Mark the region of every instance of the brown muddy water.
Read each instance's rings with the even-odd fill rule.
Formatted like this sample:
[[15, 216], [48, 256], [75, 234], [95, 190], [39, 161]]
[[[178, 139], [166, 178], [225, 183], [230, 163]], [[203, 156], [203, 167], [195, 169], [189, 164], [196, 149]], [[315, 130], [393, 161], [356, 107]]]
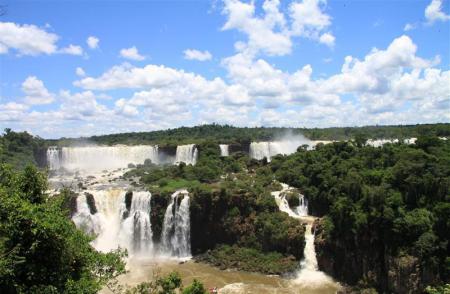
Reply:
[[[201, 281], [208, 290], [216, 286], [219, 290], [219, 293], [228, 294], [236, 293], [269, 294], [292, 294], [296, 293], [325, 294], [329, 294], [336, 293], [341, 286], [330, 279], [323, 279], [323, 277], [315, 277], [314, 273], [308, 278], [299, 278], [302, 274], [296, 275], [291, 279], [283, 278], [279, 276], [270, 276], [261, 274], [244, 272], [235, 270], [221, 270], [212, 266], [202, 263], [197, 263], [191, 260], [184, 263], [174, 260], [166, 260], [160, 261], [139, 259], [141, 260], [129, 260], [128, 265], [129, 273], [119, 278], [121, 283], [133, 286], [141, 282], [147, 281], [151, 280], [155, 271], [163, 275], [176, 270], [182, 278], [184, 285], [188, 285], [195, 279]], [[101, 293], [111, 293], [105, 290]]]

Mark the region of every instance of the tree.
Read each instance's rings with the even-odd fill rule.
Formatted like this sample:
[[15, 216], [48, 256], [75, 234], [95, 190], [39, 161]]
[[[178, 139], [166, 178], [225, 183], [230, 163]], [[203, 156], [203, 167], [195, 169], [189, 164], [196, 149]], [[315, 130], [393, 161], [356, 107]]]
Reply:
[[31, 167], [27, 167], [24, 172], [16, 174], [11, 168], [0, 164], [0, 293], [96, 293], [111, 280], [125, 272], [125, 265], [122, 258], [127, 255], [123, 250], [104, 254], [96, 251], [89, 243], [92, 239], [79, 230], [75, 226], [67, 216], [67, 212], [63, 208], [64, 196], [47, 198], [43, 189], [42, 180], [43, 175]]

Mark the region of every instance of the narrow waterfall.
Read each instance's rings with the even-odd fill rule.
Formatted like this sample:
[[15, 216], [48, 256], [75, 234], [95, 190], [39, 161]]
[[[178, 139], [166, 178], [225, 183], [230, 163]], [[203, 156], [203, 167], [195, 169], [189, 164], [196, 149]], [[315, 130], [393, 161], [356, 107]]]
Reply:
[[[171, 202], [167, 208], [165, 213], [161, 240], [162, 240], [162, 252], [171, 256], [182, 257], [191, 257], [190, 232], [190, 222], [189, 199], [188, 190], [179, 190], [172, 194]], [[180, 201], [178, 196], [183, 195], [183, 199]]]
[[299, 205], [296, 209], [297, 214], [300, 216], [308, 216], [308, 201], [303, 194], [299, 194]]
[[[126, 191], [118, 189], [113, 189], [109, 190], [98, 190], [87, 191], [85, 195], [80, 195], [77, 199], [77, 211], [72, 218], [75, 224], [81, 229], [90, 234], [97, 236], [93, 243], [94, 247], [98, 250], [106, 252], [115, 249], [120, 246], [126, 248], [133, 254], [145, 254], [152, 253], [153, 248], [152, 237], [152, 231], [150, 221], [150, 208], [151, 194], [148, 192], [134, 192], [128, 210], [125, 200]], [[87, 195], [90, 195], [94, 198], [96, 211], [93, 211], [89, 204]]]
[[304, 251], [304, 257], [300, 264], [300, 271], [298, 272], [294, 282], [302, 285], [306, 288], [315, 288], [322, 287], [325, 285], [333, 285], [335, 284], [331, 277], [327, 276], [323, 271], [319, 271], [315, 248], [314, 243], [315, 236], [312, 230], [312, 223], [308, 222], [305, 229], [305, 237], [306, 241]]
[[219, 147], [220, 147], [221, 155], [222, 156], [224, 157], [229, 156], [229, 145], [225, 144], [220, 144]]
[[127, 236], [128, 246], [132, 248], [134, 252], [145, 253], [152, 252], [153, 248], [152, 233], [150, 218], [150, 210], [151, 194], [147, 192], [133, 192], [132, 197], [131, 205], [128, 215], [122, 223], [121, 231]]
[[275, 191], [271, 193], [274, 197], [276, 202], [279, 207], [280, 211], [286, 212], [289, 216], [300, 220], [306, 223], [305, 234], [305, 238], [304, 257], [300, 264], [300, 269], [294, 281], [297, 284], [301, 285], [302, 288], [315, 288], [327, 285], [335, 285], [333, 280], [323, 272], [319, 271], [314, 242], [315, 236], [312, 230], [312, 226], [315, 219], [314, 217], [308, 215], [308, 202], [305, 196], [299, 193], [299, 197], [300, 205], [293, 210], [289, 206], [287, 199], [285, 197], [285, 193], [290, 191], [293, 189], [287, 185], [282, 183], [282, 191]]
[[138, 164], [143, 164], [146, 159], [150, 159], [154, 163], [158, 165], [159, 161], [158, 146], [142, 145], [137, 146], [96, 146], [74, 147], [64, 147], [59, 150], [50, 147], [47, 151], [47, 157], [49, 164], [50, 170], [58, 169], [62, 167], [69, 170], [82, 170], [91, 171], [112, 170], [127, 167], [129, 163]]
[[52, 146], [48, 148], [46, 153], [48, 165], [50, 170], [56, 170], [60, 169], [61, 165], [61, 161], [60, 156], [61, 154], [59, 149], [55, 146]]
[[187, 145], [181, 145], [177, 146], [176, 153], [175, 164], [178, 164], [182, 162], [189, 164], [195, 165], [197, 160], [198, 152], [196, 147], [195, 144], [189, 144]]

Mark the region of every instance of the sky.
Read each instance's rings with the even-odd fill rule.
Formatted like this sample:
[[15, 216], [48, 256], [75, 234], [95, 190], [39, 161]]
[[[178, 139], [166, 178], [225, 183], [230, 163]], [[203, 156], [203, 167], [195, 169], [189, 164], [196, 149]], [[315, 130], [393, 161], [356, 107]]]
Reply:
[[0, 0], [0, 129], [10, 128], [47, 138], [72, 137], [135, 131], [147, 131], [211, 123], [252, 126], [321, 127], [427, 123], [450, 122], [450, 1], [446, 0], [273, 0], [259, 1], [220, 0], [122, 1], [118, 0], [68, 1], [44, 1]]

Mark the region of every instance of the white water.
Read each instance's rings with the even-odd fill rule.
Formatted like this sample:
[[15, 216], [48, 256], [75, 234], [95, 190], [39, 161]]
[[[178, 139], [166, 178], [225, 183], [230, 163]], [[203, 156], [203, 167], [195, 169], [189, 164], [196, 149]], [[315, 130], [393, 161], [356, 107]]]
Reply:
[[182, 162], [189, 164], [195, 165], [197, 160], [198, 152], [196, 147], [195, 144], [190, 144], [186, 145], [178, 145], [176, 151], [175, 164], [178, 164]]
[[97, 213], [91, 214], [85, 195], [80, 195], [77, 199], [77, 211], [72, 218], [74, 222], [78, 227], [91, 234], [98, 235], [93, 242], [93, 246], [98, 250], [106, 252], [110, 251], [119, 247], [126, 248], [133, 254], [150, 254], [153, 250], [152, 233], [150, 221], [150, 208], [151, 194], [148, 192], [133, 192], [131, 205], [128, 217], [124, 218], [124, 213], [127, 212], [125, 204], [125, 190], [117, 189], [112, 189], [108, 190], [91, 190], [86, 192], [94, 196]]
[[49, 148], [47, 152], [47, 157], [50, 169], [58, 169], [62, 167], [69, 170], [82, 170], [92, 172], [104, 170], [112, 170], [127, 167], [129, 163], [136, 164], [143, 164], [146, 159], [150, 159], [154, 163], [159, 164], [158, 146], [145, 145], [131, 146], [118, 145], [116, 146], [96, 146], [74, 147], [62, 147], [60, 150]]
[[274, 155], [281, 154], [288, 155], [296, 152], [298, 147], [306, 144], [311, 148], [315, 146], [315, 142], [300, 136], [295, 136], [290, 139], [284, 139], [279, 141], [265, 142], [252, 142], [250, 145], [250, 157], [255, 159], [260, 160], [266, 157], [269, 162]]
[[225, 156], [223, 157], [229, 156], [229, 145], [225, 144], [221, 144], [220, 143], [219, 148], [220, 146], [221, 156]]
[[[190, 235], [190, 224], [189, 201], [188, 190], [179, 190], [172, 194], [171, 202], [167, 208], [165, 214], [161, 239], [162, 241], [162, 253], [168, 255], [183, 258], [191, 256]], [[184, 196], [179, 205], [178, 204], [180, 195]]]
[[[384, 145], [385, 144], [390, 143], [392, 144], [399, 143], [399, 139], [369, 139], [365, 144], [374, 147], [380, 147]], [[403, 140], [403, 143], [408, 145], [415, 144], [417, 138], [411, 137], [413, 138], [408, 138]]]
[[47, 159], [49, 166], [50, 170], [58, 170], [61, 166], [60, 158], [60, 154], [59, 150], [56, 146], [52, 146], [47, 149]]

